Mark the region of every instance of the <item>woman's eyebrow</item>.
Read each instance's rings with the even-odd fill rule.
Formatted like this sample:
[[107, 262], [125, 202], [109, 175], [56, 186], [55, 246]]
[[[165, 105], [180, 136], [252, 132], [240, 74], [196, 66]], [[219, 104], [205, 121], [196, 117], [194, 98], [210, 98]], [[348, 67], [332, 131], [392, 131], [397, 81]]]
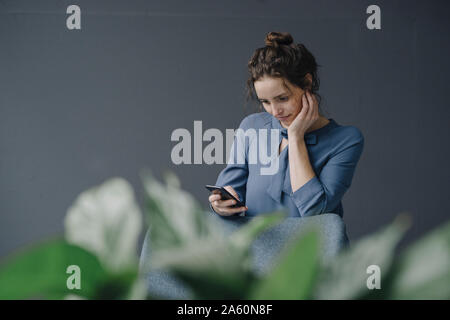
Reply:
[[[274, 99], [278, 98], [286, 94], [286, 92], [284, 92], [278, 95], [273, 98]], [[261, 101], [262, 100], [267, 100], [263, 98], [262, 99], [257, 98]]]

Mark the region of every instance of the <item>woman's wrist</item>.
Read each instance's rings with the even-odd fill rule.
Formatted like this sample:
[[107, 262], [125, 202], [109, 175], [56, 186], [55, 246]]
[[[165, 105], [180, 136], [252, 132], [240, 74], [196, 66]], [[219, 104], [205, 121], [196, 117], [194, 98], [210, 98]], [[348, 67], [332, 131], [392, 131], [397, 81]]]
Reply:
[[305, 143], [304, 138], [304, 134], [294, 134], [293, 136], [289, 135], [288, 141], [289, 143], [293, 143], [294, 145], [298, 145], [304, 143]]
[[294, 140], [300, 140], [304, 139], [304, 133], [299, 131], [293, 131], [295, 130], [290, 131], [288, 128], [288, 134], [289, 140], [293, 139]]

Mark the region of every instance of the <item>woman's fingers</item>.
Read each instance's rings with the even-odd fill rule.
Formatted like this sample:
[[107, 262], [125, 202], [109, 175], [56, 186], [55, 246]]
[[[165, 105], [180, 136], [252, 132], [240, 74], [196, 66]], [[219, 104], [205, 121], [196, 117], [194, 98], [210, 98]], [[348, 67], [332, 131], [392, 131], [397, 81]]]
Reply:
[[225, 208], [233, 205], [236, 204], [236, 201], [231, 199], [229, 200], [220, 200], [214, 201], [214, 205], [217, 207], [221, 208]]
[[208, 200], [212, 203], [213, 202], [221, 199], [221, 195], [219, 194], [211, 194], [208, 199], [210, 199]]
[[[220, 194], [216, 194], [214, 193], [209, 196], [209, 200], [215, 211], [220, 214], [223, 215], [227, 216], [246, 211], [249, 209], [245, 206], [235, 208], [231, 206], [236, 205], [236, 201], [232, 199], [224, 200], [222, 200], [222, 198]], [[239, 197], [235, 190], [230, 186], [225, 186], [224, 188], [234, 196], [238, 199], [239, 199]]]
[[303, 105], [301, 112], [300, 110], [299, 116], [302, 118], [304, 118], [308, 112], [309, 108], [309, 104], [307, 99], [306, 96], [306, 91], [302, 96], [302, 107]]
[[310, 108], [310, 116], [314, 119], [318, 116], [318, 112], [317, 101], [312, 93], [308, 90], [307, 93], [307, 97]]
[[306, 93], [306, 97], [308, 102], [309, 108], [307, 117], [310, 119], [313, 119], [315, 114], [315, 106], [314, 102], [312, 98], [312, 94], [308, 91]]
[[230, 215], [246, 211], [249, 208], [245, 207], [238, 207], [236, 208], [226, 207], [224, 208], [220, 208], [220, 213], [223, 213], [227, 215]]
[[310, 106], [313, 106], [314, 104], [314, 102], [312, 98], [311, 94], [307, 89], [306, 93], [306, 97]]

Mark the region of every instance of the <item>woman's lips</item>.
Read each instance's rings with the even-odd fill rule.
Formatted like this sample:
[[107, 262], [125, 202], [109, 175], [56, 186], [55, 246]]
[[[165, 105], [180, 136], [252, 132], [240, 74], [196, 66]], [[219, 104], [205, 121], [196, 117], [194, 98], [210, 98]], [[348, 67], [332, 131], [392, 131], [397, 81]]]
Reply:
[[276, 118], [281, 121], [287, 120], [289, 116], [290, 115], [282, 117], [281, 116], [277, 116]]

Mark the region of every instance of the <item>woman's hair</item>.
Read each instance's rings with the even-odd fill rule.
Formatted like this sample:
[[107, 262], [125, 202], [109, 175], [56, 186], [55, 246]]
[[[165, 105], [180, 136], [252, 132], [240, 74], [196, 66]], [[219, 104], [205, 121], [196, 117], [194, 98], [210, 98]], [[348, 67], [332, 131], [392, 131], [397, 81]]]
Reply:
[[[270, 32], [266, 35], [265, 42], [265, 47], [256, 49], [248, 63], [249, 77], [247, 81], [247, 101], [250, 99], [257, 99], [254, 82], [258, 80], [265, 75], [281, 78], [288, 91], [289, 89], [284, 80], [285, 79], [304, 90], [308, 89], [317, 96], [320, 109], [321, 96], [317, 93], [320, 83], [317, 73], [318, 65], [314, 57], [308, 49], [301, 43], [297, 44], [293, 43], [293, 38], [288, 32]], [[305, 75], [309, 73], [312, 78], [312, 84]]]

